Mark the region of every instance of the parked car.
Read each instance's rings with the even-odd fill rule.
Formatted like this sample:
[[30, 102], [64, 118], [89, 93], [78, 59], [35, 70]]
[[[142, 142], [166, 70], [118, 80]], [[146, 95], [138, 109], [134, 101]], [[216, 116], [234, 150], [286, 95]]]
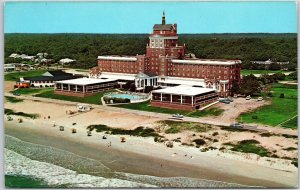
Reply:
[[243, 125], [239, 123], [234, 123], [229, 125], [231, 126], [229, 127], [238, 128], [243, 128]]
[[227, 104], [230, 104], [231, 101], [227, 99], [222, 99], [218, 101], [223, 103]]
[[264, 99], [262, 97], [258, 97], [257, 101], [262, 101]]
[[246, 100], [250, 100], [251, 98], [250, 94], [249, 96], [246, 97]]
[[183, 115], [182, 115], [178, 113], [177, 114], [173, 114], [172, 117], [179, 118], [183, 118]]

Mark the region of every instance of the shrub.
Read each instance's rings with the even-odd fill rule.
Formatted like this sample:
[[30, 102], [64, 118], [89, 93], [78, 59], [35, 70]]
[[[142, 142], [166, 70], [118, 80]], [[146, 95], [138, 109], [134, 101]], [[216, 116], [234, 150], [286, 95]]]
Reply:
[[280, 96], [280, 98], [284, 98], [284, 93], [281, 93]]
[[46, 85], [44, 86], [48, 88], [50, 86]]
[[218, 148], [211, 146], [207, 148], [210, 150], [216, 150]]
[[219, 135], [219, 133], [217, 132], [215, 132], [211, 135], [214, 136]]
[[219, 150], [221, 151], [227, 149], [224, 147], [220, 147]]
[[194, 142], [198, 145], [202, 145], [206, 144], [205, 140], [201, 139], [196, 139], [192, 141]]
[[213, 142], [219, 142], [218, 139], [214, 139]]
[[273, 135], [270, 133], [262, 133], [261, 136], [264, 137], [269, 137]]
[[201, 152], [205, 152], [209, 150], [208, 148], [203, 148], [202, 147]]
[[272, 92], [268, 92], [267, 95], [267, 96], [272, 97], [273, 97], [273, 96]]
[[256, 144], [260, 144], [260, 142], [256, 140], [252, 139], [248, 139], [250, 140], [244, 140], [240, 141], [240, 144], [249, 144], [247, 143]]
[[103, 99], [106, 103], [109, 103], [110, 98], [106, 96], [104, 96]]
[[182, 144], [182, 145], [187, 146], [195, 146], [193, 144], [183, 143]]
[[298, 168], [298, 160], [296, 159], [291, 162], [294, 166]]

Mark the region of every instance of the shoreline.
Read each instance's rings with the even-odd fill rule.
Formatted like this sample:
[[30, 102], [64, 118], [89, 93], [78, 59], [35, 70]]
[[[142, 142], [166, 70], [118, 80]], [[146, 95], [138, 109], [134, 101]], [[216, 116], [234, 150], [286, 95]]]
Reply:
[[[57, 127], [50, 127], [50, 125], [36, 123], [32, 121], [27, 120], [21, 124], [5, 122], [5, 133], [20, 139], [26, 142], [50, 146], [71, 152], [75, 154], [97, 160], [110, 168], [114, 171], [123, 172], [142, 175], [146, 175], [162, 177], [187, 177], [210, 180], [241, 184], [249, 186], [280, 187], [295, 187], [297, 184], [297, 173], [281, 171], [244, 162], [221, 158], [216, 158], [212, 157], [199, 152], [189, 151], [188, 148], [178, 147], [171, 149], [159, 144], [154, 144], [153, 139], [146, 139], [134, 137], [128, 137], [128, 142], [123, 144], [119, 142], [119, 137], [110, 135], [108, 139], [112, 141], [112, 147], [108, 148], [101, 138], [100, 134], [95, 134], [91, 137], [87, 137], [83, 128], [78, 129], [78, 134], [72, 134], [69, 132], [59, 132]], [[179, 155], [183, 153], [182, 150], [190, 152], [194, 155], [194, 159], [180, 158]], [[284, 176], [288, 179], [284, 181], [284, 184], [278, 182], [281, 176]], [[263, 171], [265, 173], [256, 175], [253, 172]], [[177, 156], [173, 156], [172, 152], [178, 152]], [[44, 125], [43, 127], [36, 125]]]

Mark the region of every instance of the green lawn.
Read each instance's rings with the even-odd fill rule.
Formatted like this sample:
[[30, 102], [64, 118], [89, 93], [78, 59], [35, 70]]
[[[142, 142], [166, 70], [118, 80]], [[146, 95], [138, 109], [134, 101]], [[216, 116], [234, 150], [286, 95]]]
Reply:
[[202, 117], [206, 116], [213, 115], [217, 116], [223, 113], [224, 110], [223, 109], [215, 108], [210, 108], [200, 111], [196, 110], [191, 112], [192, 111], [179, 110], [156, 107], [153, 107], [151, 106], [149, 101], [146, 102], [129, 104], [117, 105], [113, 105], [114, 107], [118, 107], [123, 108], [137, 110], [152, 112], [162, 113], [169, 114], [177, 114], [177, 113], [181, 114], [185, 116], [194, 117]]
[[21, 95], [28, 95], [40, 93], [53, 90], [53, 88], [22, 88], [12, 91], [11, 92], [11, 93], [16, 92], [14, 93], [19, 93]]
[[[250, 123], [259, 123], [268, 125], [275, 126], [291, 118], [297, 114], [297, 98], [298, 94], [297, 90], [297, 86], [289, 85], [277, 84], [273, 84], [272, 89], [274, 97], [271, 98], [271, 104], [259, 108], [250, 112], [241, 114], [239, 118], [239, 122]], [[292, 128], [296, 129], [298, 124], [294, 121], [290, 121], [287, 125], [283, 125], [282, 127]], [[281, 93], [284, 93], [285, 98], [279, 98]], [[257, 116], [257, 119], [253, 119], [252, 116]]]
[[225, 110], [223, 109], [218, 108], [214, 107], [215, 108], [208, 108], [201, 111], [195, 111], [187, 114], [187, 116], [192, 117], [203, 117], [212, 115], [213, 116], [218, 116], [222, 114]]
[[277, 73], [281, 73], [284, 71], [280, 70], [273, 70], [275, 71], [269, 70], [241, 70], [241, 75], [245, 75], [256, 74], [264, 74]]
[[149, 101], [145, 102], [139, 103], [128, 104], [118, 105], [114, 105], [114, 107], [126, 108], [128, 109], [139, 110], [143, 111], [154, 112], [170, 114], [174, 114], [179, 113], [183, 115], [185, 115], [189, 113], [189, 111], [179, 110], [168, 109], [166, 108], [152, 107], [149, 102]]
[[298, 125], [298, 117], [296, 117], [286, 122], [281, 125], [283, 128], [296, 128], [294, 127]]
[[91, 96], [85, 97], [84, 98], [80, 97], [67, 96], [63, 95], [54, 94], [54, 90], [50, 90], [52, 91], [47, 91], [34, 95], [37, 97], [41, 97], [55, 99], [63, 100], [67, 101], [76, 102], [92, 104], [102, 105], [101, 99], [104, 94], [110, 92], [114, 92], [115, 90], [106, 91], [97, 93]]
[[44, 70], [33, 70], [33, 71], [17, 72], [13, 72], [6, 74], [5, 75], [5, 81], [15, 81], [19, 80], [20, 77], [30, 77], [39, 76], [45, 73], [46, 72], [48, 71]]

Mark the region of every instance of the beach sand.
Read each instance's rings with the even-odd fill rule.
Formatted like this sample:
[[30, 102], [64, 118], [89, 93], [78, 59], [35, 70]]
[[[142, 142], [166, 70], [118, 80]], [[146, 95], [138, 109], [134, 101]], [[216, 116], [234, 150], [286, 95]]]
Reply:
[[[102, 140], [102, 134], [93, 133], [92, 137], [87, 137], [85, 127], [77, 127], [77, 134], [72, 134], [67, 126], [64, 132], [59, 131], [57, 127], [52, 127], [51, 123], [42, 123], [29, 119], [25, 119], [23, 123], [19, 124], [14, 121], [5, 123], [5, 134], [18, 138], [26, 142], [54, 147], [59, 149], [68, 151], [80, 156], [97, 160], [115, 172], [121, 172], [162, 177], [187, 177], [201, 179], [213, 180], [239, 184], [250, 186], [277, 187], [296, 187], [298, 174], [297, 170], [293, 171], [284, 171], [261, 165], [252, 163], [248, 163], [240, 160], [219, 157], [214, 154], [204, 153], [200, 152], [199, 149], [180, 146], [175, 144], [174, 148], [168, 148], [164, 145], [159, 143], [154, 143], [153, 138], [128, 137], [125, 143], [120, 143], [120, 136], [116, 135], [109, 135], [107, 140]], [[113, 146], [108, 147], [109, 141]], [[190, 155], [188, 157], [184, 156], [186, 154]]]

